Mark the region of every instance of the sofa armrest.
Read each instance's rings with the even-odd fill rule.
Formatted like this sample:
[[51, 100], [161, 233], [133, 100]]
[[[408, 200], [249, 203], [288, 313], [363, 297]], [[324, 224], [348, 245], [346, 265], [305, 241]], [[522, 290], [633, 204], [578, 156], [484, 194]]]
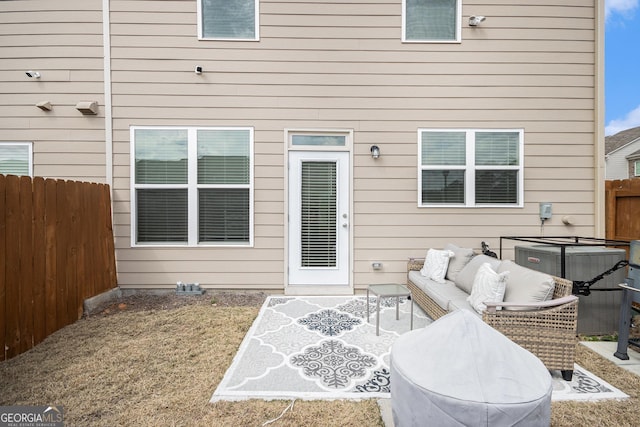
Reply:
[[422, 258], [409, 258], [407, 265], [407, 271], [420, 271], [424, 265], [424, 261], [426, 261]]
[[559, 298], [540, 302], [519, 303], [515, 302], [483, 302], [487, 307], [487, 311], [491, 313], [495, 313], [498, 307], [520, 307], [524, 309], [541, 309], [560, 306], [578, 300], [578, 297], [572, 295]]

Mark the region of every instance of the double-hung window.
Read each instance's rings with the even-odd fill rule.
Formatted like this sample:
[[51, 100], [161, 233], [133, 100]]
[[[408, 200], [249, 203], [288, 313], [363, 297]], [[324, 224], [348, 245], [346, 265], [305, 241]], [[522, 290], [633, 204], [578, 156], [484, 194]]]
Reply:
[[132, 181], [132, 245], [251, 245], [253, 224], [253, 128], [165, 128], [133, 127], [131, 131]]
[[419, 147], [419, 206], [482, 207], [490, 206], [509, 207], [519, 207], [523, 205], [523, 130], [459, 130], [437, 129], [418, 129]]
[[407, 42], [460, 42], [461, 34], [461, 7], [460, 0], [403, 0], [402, 21], [403, 26], [402, 41]]
[[232, 40], [259, 40], [259, 0], [198, 0], [199, 24], [199, 37], [203, 39]]
[[32, 143], [10, 142], [0, 142], [0, 174], [8, 175], [27, 176], [32, 176], [33, 171], [32, 152]]
[[639, 175], [640, 177], [640, 160], [636, 160], [635, 162], [634, 160], [634, 176], [638, 177]]

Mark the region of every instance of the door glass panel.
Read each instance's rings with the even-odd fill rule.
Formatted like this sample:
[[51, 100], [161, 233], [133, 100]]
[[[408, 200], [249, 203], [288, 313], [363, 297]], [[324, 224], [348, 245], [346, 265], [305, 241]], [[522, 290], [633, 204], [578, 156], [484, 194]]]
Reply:
[[302, 162], [301, 197], [301, 267], [336, 267], [337, 263], [336, 256], [336, 221], [337, 215], [336, 162], [320, 161], [316, 162]]

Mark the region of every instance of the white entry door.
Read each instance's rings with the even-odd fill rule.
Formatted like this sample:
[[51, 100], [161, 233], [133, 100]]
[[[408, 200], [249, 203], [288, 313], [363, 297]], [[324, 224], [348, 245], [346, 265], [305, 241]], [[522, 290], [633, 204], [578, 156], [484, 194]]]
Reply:
[[326, 286], [349, 285], [350, 256], [349, 239], [350, 226], [349, 197], [349, 152], [314, 151], [289, 151], [289, 227], [288, 231], [289, 239], [289, 285]]

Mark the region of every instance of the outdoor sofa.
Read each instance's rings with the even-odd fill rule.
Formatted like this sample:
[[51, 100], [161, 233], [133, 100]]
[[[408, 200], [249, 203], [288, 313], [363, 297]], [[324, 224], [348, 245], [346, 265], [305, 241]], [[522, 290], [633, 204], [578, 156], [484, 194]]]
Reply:
[[576, 347], [578, 298], [572, 294], [572, 282], [520, 266], [509, 260], [503, 260], [476, 253], [471, 249], [448, 244], [443, 250], [429, 249], [425, 259], [409, 258], [407, 284], [414, 300], [428, 315], [435, 320], [454, 310], [468, 310], [482, 317], [483, 321], [538, 357], [549, 370], [560, 370], [564, 379], [570, 381], [573, 374]]

